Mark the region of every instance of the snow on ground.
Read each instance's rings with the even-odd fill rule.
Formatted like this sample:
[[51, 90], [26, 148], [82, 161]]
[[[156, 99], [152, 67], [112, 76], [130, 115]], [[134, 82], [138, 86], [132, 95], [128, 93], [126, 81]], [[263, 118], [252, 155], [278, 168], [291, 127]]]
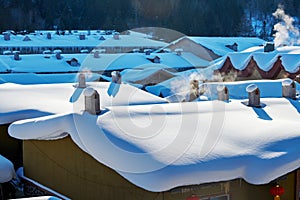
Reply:
[[15, 173], [14, 167], [11, 161], [10, 161], [4, 157], [0, 155], [0, 183], [3, 183], [8, 182], [15, 177], [16, 174]]
[[[243, 178], [250, 183], [257, 184], [267, 183], [279, 177], [300, 167], [300, 151], [298, 147], [300, 139], [300, 102], [299, 98], [294, 100], [280, 97], [281, 91], [281, 81], [255, 81], [262, 91], [261, 108], [246, 107], [247, 101], [245, 87], [253, 81], [232, 83], [228, 84], [231, 100], [227, 102], [213, 101], [201, 101], [186, 103], [174, 103], [168, 104], [163, 100], [159, 98], [122, 84], [115, 98], [104, 95], [109, 85], [92, 85], [100, 91], [102, 109], [101, 115], [91, 115], [79, 109], [67, 112], [60, 111], [43, 117], [17, 121], [10, 125], [9, 134], [15, 138], [24, 139], [60, 139], [63, 133], [69, 134], [75, 143], [83, 150], [105, 165], [113, 169], [128, 180], [138, 186], [151, 191], [164, 191], [178, 186], [230, 180], [237, 178]], [[56, 95], [69, 99], [74, 91], [70, 85], [61, 85], [61, 91], [57, 90]], [[12, 102], [7, 102], [0, 106], [4, 118]], [[13, 92], [14, 85], [7, 85], [9, 89], [0, 96], [6, 95]], [[64, 108], [66, 103], [56, 102], [56, 107]], [[38, 90], [30, 85], [29, 89], [32, 95]], [[144, 96], [144, 100], [140, 100], [135, 97], [136, 93]], [[106, 103], [119, 98], [122, 103]], [[83, 101], [78, 93], [76, 103]], [[49, 100], [46, 106], [50, 107], [54, 103]], [[11, 108], [16, 112], [21, 109], [16, 107]], [[66, 89], [69, 93], [59, 94]], [[22, 105], [28, 109], [31, 105], [27, 105]], [[27, 93], [24, 89], [20, 93]], [[132, 99], [135, 103], [129, 103]], [[299, 92], [299, 83], [297, 87]]]

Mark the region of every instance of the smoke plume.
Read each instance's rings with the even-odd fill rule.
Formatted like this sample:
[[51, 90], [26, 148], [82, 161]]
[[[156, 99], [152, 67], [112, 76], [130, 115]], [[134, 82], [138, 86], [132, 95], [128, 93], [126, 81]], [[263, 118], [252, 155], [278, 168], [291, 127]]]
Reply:
[[274, 25], [274, 30], [276, 31], [274, 41], [276, 47], [281, 46], [289, 45], [289, 46], [300, 43], [299, 36], [300, 35], [299, 31], [293, 24], [295, 20], [294, 18], [286, 14], [282, 6], [279, 5], [279, 6], [275, 12], [274, 11], [273, 16], [281, 21]]

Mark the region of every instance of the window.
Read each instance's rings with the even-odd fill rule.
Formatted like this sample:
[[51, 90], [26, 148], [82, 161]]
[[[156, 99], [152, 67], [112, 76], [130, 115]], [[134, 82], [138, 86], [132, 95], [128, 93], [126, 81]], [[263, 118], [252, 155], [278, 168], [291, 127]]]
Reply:
[[229, 198], [230, 200], [229, 195], [220, 195], [218, 196], [211, 197], [201, 198], [201, 200], [229, 200]]

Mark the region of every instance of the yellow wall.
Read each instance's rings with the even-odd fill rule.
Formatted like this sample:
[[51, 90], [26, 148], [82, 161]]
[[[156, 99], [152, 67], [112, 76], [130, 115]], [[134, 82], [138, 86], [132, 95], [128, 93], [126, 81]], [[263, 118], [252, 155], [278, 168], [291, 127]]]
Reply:
[[[175, 188], [169, 191], [162, 193], [153, 193], [142, 189], [132, 184], [112, 170], [101, 164], [77, 147], [69, 137], [63, 139], [51, 141], [24, 141], [24, 164], [25, 176], [37, 181], [46, 186], [53, 189], [58, 192], [73, 199], [131, 199], [142, 199], [169, 200], [173, 199], [184, 200], [188, 197], [194, 194], [200, 197], [208, 197], [211, 195], [230, 194], [230, 200], [271, 200], [273, 199], [269, 192], [271, 184], [258, 186], [251, 185], [240, 179], [232, 181]], [[285, 189], [286, 193], [281, 200], [290, 200], [295, 199], [294, 194], [295, 174], [291, 173], [286, 179], [280, 182]]]

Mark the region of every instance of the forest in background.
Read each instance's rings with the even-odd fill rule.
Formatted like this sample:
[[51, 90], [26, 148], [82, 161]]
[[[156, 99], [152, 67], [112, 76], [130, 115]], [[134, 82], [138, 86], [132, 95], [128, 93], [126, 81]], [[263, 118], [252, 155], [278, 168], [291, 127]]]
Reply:
[[12, 30], [17, 31], [28, 30], [26, 31], [57, 29], [62, 30], [97, 29], [116, 30], [121, 32], [130, 29], [142, 27], [162, 27], [175, 30], [187, 35], [208, 36], [257, 36], [263, 38], [271, 37], [274, 33], [273, 27], [279, 21], [272, 15], [280, 5], [288, 15], [293, 16], [295, 26], [299, 26], [300, 12], [300, 0], [0, 0], [0, 31]]

